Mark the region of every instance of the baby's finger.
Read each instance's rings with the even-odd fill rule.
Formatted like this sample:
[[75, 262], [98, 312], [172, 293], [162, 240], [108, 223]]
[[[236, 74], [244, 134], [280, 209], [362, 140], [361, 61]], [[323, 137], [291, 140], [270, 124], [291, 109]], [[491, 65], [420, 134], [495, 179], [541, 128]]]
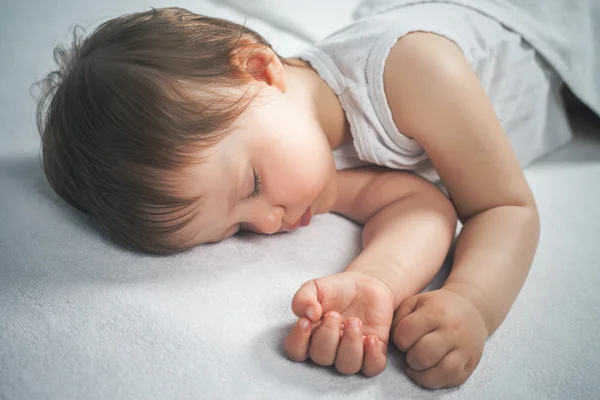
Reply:
[[427, 388], [436, 389], [448, 386], [453, 382], [464, 382], [463, 376], [465, 375], [465, 361], [458, 350], [454, 350], [448, 354], [434, 367], [421, 371], [416, 371], [409, 367], [406, 370], [407, 375], [418, 383]]
[[400, 321], [396, 327], [393, 334], [394, 342], [400, 350], [405, 351], [409, 349], [422, 337], [438, 328], [438, 321], [426, 312], [418, 310]]
[[343, 335], [337, 351], [337, 356], [335, 360], [335, 366], [338, 371], [343, 374], [354, 374], [360, 371], [363, 363], [363, 336], [361, 332], [362, 323], [358, 318], [353, 318], [346, 321]]
[[292, 301], [292, 310], [297, 317], [306, 317], [313, 322], [320, 320], [322, 313], [322, 308], [318, 300], [318, 289], [314, 280], [310, 280], [302, 285], [295, 295]]
[[317, 364], [329, 366], [334, 364], [340, 338], [340, 329], [341, 317], [339, 313], [331, 311], [325, 315], [321, 324], [313, 331], [308, 352], [309, 357]]
[[451, 336], [447, 334], [442, 330], [435, 330], [435, 331], [424, 336], [417, 341], [408, 351], [406, 357], [406, 361], [411, 368], [418, 371], [424, 370], [432, 367], [439, 363], [444, 356], [453, 350], [454, 346], [454, 342]]
[[418, 302], [420, 297], [418, 294], [409, 298], [402, 302], [396, 311], [394, 317], [392, 327], [395, 327], [399, 322], [417, 309]]
[[284, 350], [290, 359], [301, 362], [308, 358], [308, 349], [311, 333], [311, 322], [306, 318], [300, 318], [288, 334], [284, 342]]
[[368, 335], [364, 341], [364, 357], [362, 371], [365, 375], [371, 377], [379, 374], [386, 368], [386, 356], [387, 346], [376, 337], [373, 335]]

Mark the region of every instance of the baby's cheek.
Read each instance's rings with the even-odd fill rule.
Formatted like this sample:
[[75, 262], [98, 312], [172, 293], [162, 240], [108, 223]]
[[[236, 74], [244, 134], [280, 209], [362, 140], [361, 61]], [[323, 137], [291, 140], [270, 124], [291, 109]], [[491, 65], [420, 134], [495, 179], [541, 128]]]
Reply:
[[281, 183], [285, 187], [287, 192], [295, 192], [295, 197], [316, 198], [326, 189], [335, 173], [335, 167], [331, 151], [327, 146], [323, 146], [318, 142], [312, 142], [308, 141], [304, 143], [298, 143], [294, 149], [288, 148], [286, 155], [285, 165], [279, 164]]
[[314, 168], [305, 168], [302, 173], [295, 182], [296, 190], [301, 192], [304, 197], [311, 197], [313, 198], [319, 196], [322, 191], [326, 188], [327, 184], [327, 177], [322, 170], [319, 170]]

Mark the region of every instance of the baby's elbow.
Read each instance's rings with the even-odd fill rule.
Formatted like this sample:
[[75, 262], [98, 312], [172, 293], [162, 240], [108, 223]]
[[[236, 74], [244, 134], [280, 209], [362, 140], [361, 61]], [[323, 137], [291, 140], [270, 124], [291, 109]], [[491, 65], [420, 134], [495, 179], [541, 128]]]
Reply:
[[528, 223], [527, 223], [530, 227], [532, 234], [535, 238], [536, 242], [540, 240], [539, 239], [541, 228], [541, 220], [540, 216], [539, 211], [535, 202], [536, 201], [532, 201], [531, 203], [523, 207], [525, 216], [524, 218], [527, 218]]
[[423, 220], [423, 223], [427, 223], [430, 228], [440, 232], [440, 233], [447, 234], [453, 238], [455, 236], [458, 220], [458, 215], [457, 210], [452, 202], [442, 191], [432, 184], [423, 180], [422, 184], [418, 186], [413, 194], [417, 199], [417, 202], [423, 209], [427, 210], [427, 221]]
[[442, 229], [453, 238], [456, 233], [458, 221], [458, 214], [456, 209], [454, 205], [446, 195], [438, 191], [437, 200], [438, 201], [439, 219], [438, 224], [440, 225], [440, 229]]

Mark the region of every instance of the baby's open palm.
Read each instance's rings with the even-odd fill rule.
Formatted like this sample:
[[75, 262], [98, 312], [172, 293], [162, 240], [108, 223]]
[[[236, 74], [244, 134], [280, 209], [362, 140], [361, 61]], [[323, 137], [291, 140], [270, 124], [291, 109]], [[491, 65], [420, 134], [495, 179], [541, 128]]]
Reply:
[[285, 350], [289, 357], [297, 361], [303, 361], [309, 357], [318, 365], [335, 365], [341, 373], [352, 374], [362, 370], [365, 375], [371, 376], [379, 374], [385, 368], [387, 347], [394, 308], [394, 300], [390, 289], [380, 280], [369, 275], [353, 271], [346, 272], [308, 281], [297, 291], [292, 303], [293, 312], [300, 318], [285, 339]]

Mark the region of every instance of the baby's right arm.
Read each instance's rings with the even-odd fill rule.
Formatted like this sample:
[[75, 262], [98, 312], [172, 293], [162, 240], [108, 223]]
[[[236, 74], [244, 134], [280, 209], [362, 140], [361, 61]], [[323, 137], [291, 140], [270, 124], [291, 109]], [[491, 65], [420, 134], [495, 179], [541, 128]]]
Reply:
[[431, 280], [442, 264], [454, 235], [456, 224], [456, 213], [451, 203], [435, 186], [412, 174], [372, 167], [338, 172], [338, 198], [332, 210], [364, 225], [363, 236], [363, 250], [344, 272], [306, 282], [297, 292], [292, 303], [292, 310], [300, 318], [285, 340], [285, 350], [292, 360], [302, 361], [308, 357], [320, 365], [335, 365], [339, 372], [350, 374], [362, 370], [365, 375], [371, 376], [380, 373], [384, 368], [393, 312], [404, 300], [417, 293]]
[[395, 298], [394, 309], [398, 307], [402, 301], [422, 290], [433, 278], [441, 266], [446, 256], [455, 233], [457, 218], [454, 207], [448, 198], [432, 184], [417, 176], [410, 173], [372, 167], [338, 172], [338, 199], [332, 210], [364, 225], [362, 237], [362, 253], [348, 266], [347, 270], [365, 272], [380, 279], [389, 286]]

